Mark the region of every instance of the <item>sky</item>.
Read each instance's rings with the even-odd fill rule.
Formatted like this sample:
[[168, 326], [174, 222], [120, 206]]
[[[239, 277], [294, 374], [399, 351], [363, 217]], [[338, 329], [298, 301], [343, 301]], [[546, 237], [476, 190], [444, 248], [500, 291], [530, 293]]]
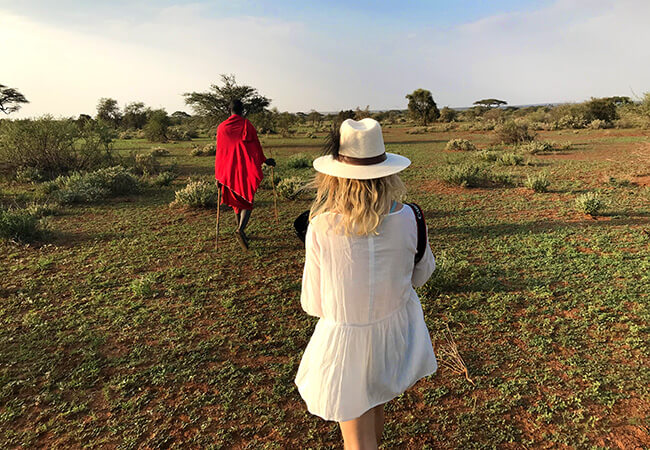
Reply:
[[191, 112], [182, 95], [186, 92], [205, 91], [224, 74], [235, 74], [238, 83], [254, 86], [281, 111], [334, 111], [369, 106], [371, 110], [406, 108], [405, 95], [420, 87], [431, 91], [438, 106], [462, 107], [482, 98], [500, 98], [513, 105], [582, 101], [594, 97], [618, 95], [639, 96], [650, 90], [650, 0], [463, 0], [349, 1], [159, 0], [0, 0], [0, 84], [19, 89], [31, 103], [9, 117], [94, 115], [99, 97], [114, 97], [121, 106], [139, 100], [152, 107]]

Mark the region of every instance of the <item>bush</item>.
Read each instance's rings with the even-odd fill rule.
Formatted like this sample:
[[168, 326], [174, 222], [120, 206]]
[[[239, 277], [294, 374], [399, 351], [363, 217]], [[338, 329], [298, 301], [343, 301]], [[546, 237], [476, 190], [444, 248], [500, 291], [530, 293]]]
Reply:
[[580, 115], [566, 115], [559, 118], [555, 125], [555, 128], [560, 129], [578, 129], [585, 128], [589, 122], [584, 116]]
[[499, 125], [495, 129], [499, 140], [506, 144], [518, 144], [532, 141], [535, 137], [535, 134], [530, 132], [527, 125], [524, 123], [518, 123], [511, 120]]
[[148, 175], [152, 175], [157, 174], [160, 170], [160, 163], [153, 154], [136, 154], [134, 160], [133, 170], [139, 174]]
[[524, 186], [536, 192], [546, 192], [550, 184], [550, 182], [546, 173], [540, 173], [535, 175], [528, 175], [524, 183]]
[[518, 148], [530, 154], [546, 153], [554, 150], [553, 144], [545, 141], [533, 141], [522, 145]]
[[211, 207], [217, 205], [219, 189], [216, 182], [196, 181], [191, 181], [186, 187], [180, 190], [175, 192], [175, 199], [172, 203], [173, 206], [182, 205], [180, 206], [199, 207]]
[[54, 193], [60, 202], [66, 204], [73, 203], [93, 203], [109, 197], [123, 195], [133, 193], [139, 191], [139, 183], [136, 177], [120, 165], [83, 174], [79, 173], [75, 173], [69, 176], [61, 176], [49, 183], [43, 185], [43, 188], [46, 193]]
[[465, 139], [451, 139], [446, 145], [445, 149], [448, 150], [474, 151], [477, 147], [469, 141]]
[[496, 162], [501, 165], [513, 166], [522, 165], [524, 162], [524, 158], [520, 155], [516, 153], [509, 152], [501, 154], [497, 159]]
[[287, 165], [292, 168], [308, 168], [312, 166], [313, 161], [312, 157], [306, 154], [302, 153], [297, 153], [299, 154], [295, 154], [288, 158]]
[[27, 213], [39, 218], [56, 215], [60, 212], [60, 206], [56, 203], [35, 203], [35, 202], [26, 206], [25, 210]]
[[169, 156], [170, 152], [166, 149], [162, 147], [155, 147], [151, 149], [150, 154], [151, 156], [156, 157], [162, 157]]
[[180, 141], [189, 141], [193, 139], [198, 137], [198, 133], [195, 129], [184, 126], [172, 126], [167, 129], [166, 134], [167, 138], [171, 140]]
[[466, 164], [462, 165], [453, 165], [445, 168], [442, 175], [442, 179], [448, 183], [464, 187], [476, 187], [481, 185], [485, 180], [483, 166], [470, 164]]
[[500, 156], [500, 152], [489, 150], [482, 150], [476, 154], [477, 157], [482, 160], [488, 162], [495, 162]]
[[513, 184], [512, 176], [505, 174], [494, 173], [484, 165], [472, 164], [463, 164], [459, 165], [452, 165], [444, 168], [441, 177], [444, 182], [463, 187], [476, 187], [494, 185], [504, 186]]
[[290, 177], [280, 181], [277, 185], [277, 191], [282, 197], [286, 199], [293, 200], [299, 197], [302, 192], [304, 188], [304, 181], [299, 177]]
[[208, 144], [206, 144], [203, 148], [203, 152], [202, 154], [206, 156], [215, 156], [216, 154], [216, 144], [212, 143]]
[[593, 129], [602, 129], [609, 128], [609, 124], [605, 121], [600, 119], [595, 119], [589, 123], [588, 128]]
[[141, 297], [151, 297], [154, 293], [153, 286], [155, 282], [155, 277], [151, 275], [147, 275], [136, 279], [132, 281], [129, 287], [132, 292], [134, 296]]
[[23, 167], [17, 169], [15, 173], [14, 179], [19, 182], [25, 183], [34, 182], [44, 181], [46, 178], [40, 169], [32, 167]]
[[191, 156], [203, 156], [203, 149], [198, 146], [194, 145], [191, 150], [190, 153]]
[[29, 168], [37, 169], [46, 179], [52, 179], [59, 175], [78, 170], [89, 170], [106, 165], [113, 161], [111, 153], [114, 132], [101, 123], [93, 121], [87, 121], [80, 125], [71, 119], [57, 120], [48, 115], [38, 119], [8, 120], [2, 121], [0, 128], [0, 165], [4, 165], [13, 171]]
[[581, 195], [577, 197], [575, 201], [576, 207], [580, 212], [593, 216], [597, 216], [604, 207], [605, 205], [601, 199], [598, 193], [590, 192]]
[[42, 233], [40, 225], [39, 217], [24, 209], [20, 210], [16, 209], [12, 210], [4, 209], [0, 209], [0, 238], [4, 239], [13, 240], [24, 242], [32, 241], [41, 237]]
[[178, 175], [176, 171], [172, 170], [167, 170], [162, 172], [152, 179], [152, 184], [159, 187], [162, 186], [168, 186], [176, 179]]

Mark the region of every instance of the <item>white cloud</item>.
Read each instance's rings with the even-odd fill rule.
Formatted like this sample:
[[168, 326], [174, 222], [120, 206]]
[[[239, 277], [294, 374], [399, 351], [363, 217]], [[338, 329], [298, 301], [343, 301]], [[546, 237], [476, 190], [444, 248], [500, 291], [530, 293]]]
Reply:
[[440, 105], [464, 106], [481, 97], [500, 97], [514, 104], [586, 99], [590, 96], [629, 95], [630, 87], [639, 93], [650, 89], [650, 59], [648, 55], [650, 4], [647, 0], [558, 0], [550, 6], [533, 11], [500, 14], [445, 30], [409, 28], [405, 33], [374, 25], [371, 19], [354, 28], [329, 30], [315, 19], [307, 23], [259, 17], [216, 17], [199, 5], [174, 6], [139, 14], [112, 15], [110, 19], [84, 17], [63, 26], [0, 12], [0, 57], [4, 63], [0, 83], [20, 89], [32, 103], [23, 107], [20, 117], [48, 112], [59, 115], [93, 114], [98, 97], [113, 96], [122, 104], [137, 100], [172, 111], [184, 108], [182, 92], [207, 89], [223, 73], [236, 73], [238, 81], [255, 86], [281, 110], [332, 110], [369, 105], [373, 108], [406, 107], [405, 94], [420, 86], [431, 90]]

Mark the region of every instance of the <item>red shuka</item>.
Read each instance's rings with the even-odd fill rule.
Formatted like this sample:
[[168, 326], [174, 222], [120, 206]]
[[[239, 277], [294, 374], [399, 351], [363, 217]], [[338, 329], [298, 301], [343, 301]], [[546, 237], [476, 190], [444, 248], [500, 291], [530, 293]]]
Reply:
[[255, 129], [251, 122], [240, 116], [233, 114], [218, 126], [216, 141], [215, 179], [223, 185], [221, 203], [232, 207], [237, 213], [242, 209], [252, 209], [254, 196], [257, 189], [263, 177], [261, 167], [266, 159], [264, 154]]

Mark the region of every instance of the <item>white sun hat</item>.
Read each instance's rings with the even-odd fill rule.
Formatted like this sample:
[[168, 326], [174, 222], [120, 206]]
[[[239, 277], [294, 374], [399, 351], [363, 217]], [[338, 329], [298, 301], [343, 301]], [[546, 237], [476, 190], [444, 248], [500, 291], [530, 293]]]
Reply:
[[397, 173], [408, 167], [412, 162], [404, 156], [386, 152], [380, 125], [375, 119], [366, 118], [359, 121], [348, 119], [343, 122], [340, 127], [340, 143], [337, 155], [327, 155], [317, 158], [313, 163], [314, 169], [319, 172], [336, 177], [354, 179], [371, 179], [380, 178]]

